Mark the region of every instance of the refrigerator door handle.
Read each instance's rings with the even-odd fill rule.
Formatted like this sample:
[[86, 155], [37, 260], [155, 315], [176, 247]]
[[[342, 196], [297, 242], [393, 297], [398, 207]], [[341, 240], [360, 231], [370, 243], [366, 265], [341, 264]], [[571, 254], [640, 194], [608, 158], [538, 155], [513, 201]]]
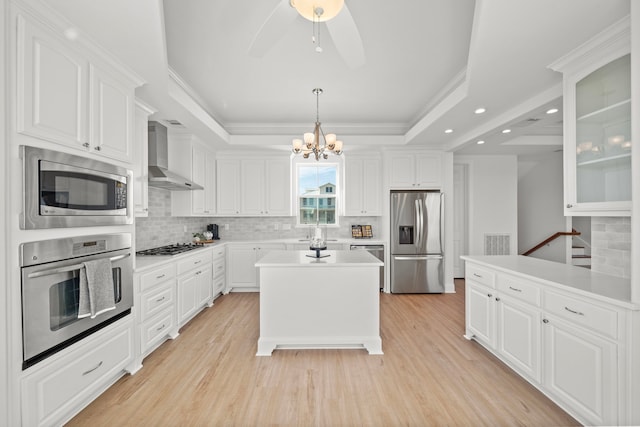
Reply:
[[440, 224], [440, 237], [439, 235], [440, 245], [441, 251], [444, 252], [444, 246], [442, 241], [442, 237], [444, 234], [444, 193], [440, 193], [440, 213], [439, 218]]

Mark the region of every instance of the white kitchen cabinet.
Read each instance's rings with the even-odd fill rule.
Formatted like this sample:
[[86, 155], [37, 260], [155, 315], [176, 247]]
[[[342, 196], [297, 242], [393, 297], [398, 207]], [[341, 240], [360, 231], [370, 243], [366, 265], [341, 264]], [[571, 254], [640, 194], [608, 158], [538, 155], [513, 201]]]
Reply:
[[134, 337], [132, 316], [128, 316], [79, 342], [29, 369], [22, 378], [22, 426], [42, 426], [63, 425], [124, 374], [134, 359]]
[[563, 73], [564, 135], [564, 213], [568, 216], [631, 216], [631, 102], [630, 25], [627, 19], [617, 23], [574, 51], [554, 63], [549, 67]]
[[[616, 301], [610, 295], [621, 295], [626, 281], [571, 266], [523, 257], [466, 257], [466, 337], [480, 343], [551, 398], [580, 422], [589, 425], [636, 425], [640, 420], [633, 412], [638, 394], [632, 384], [639, 385], [633, 375], [638, 357], [635, 339], [640, 321], [640, 307], [625, 300]], [[586, 293], [582, 281], [603, 295]], [[540, 271], [541, 279], [530, 273]], [[609, 292], [605, 288], [617, 289]]]
[[382, 170], [380, 158], [355, 158], [347, 157], [345, 160], [345, 216], [380, 216], [382, 213], [381, 201], [382, 193]]
[[173, 191], [171, 196], [172, 210], [172, 216], [196, 216], [201, 217], [214, 215], [215, 185], [214, 179], [215, 155], [212, 151], [192, 135], [182, 134], [169, 136], [169, 156], [170, 168], [176, 172], [190, 179], [195, 183], [200, 185], [204, 189], [185, 191]]
[[216, 206], [217, 214], [222, 216], [227, 215], [235, 216], [240, 213], [240, 159], [225, 159], [216, 159], [216, 192], [217, 202]]
[[544, 315], [544, 357], [545, 375], [544, 382], [545, 388], [573, 411], [582, 415], [582, 419], [590, 425], [619, 425], [616, 406], [618, 401], [617, 366], [617, 345], [590, 332], [575, 326], [569, 322], [550, 315]]
[[426, 153], [415, 152], [417, 153], [389, 153], [388, 159], [390, 174], [390, 180], [389, 184], [391, 189], [440, 189], [442, 185], [442, 169], [443, 157], [441, 153], [432, 152]]
[[148, 217], [148, 117], [156, 111], [138, 99], [136, 100], [135, 111], [134, 133], [133, 156], [133, 196], [134, 212], [136, 217]]
[[187, 323], [198, 312], [205, 306], [211, 306], [213, 302], [212, 257], [210, 250], [203, 250], [177, 262], [177, 310], [177, 314], [178, 324], [180, 327]]
[[173, 261], [149, 271], [134, 274], [134, 282], [137, 288], [136, 293], [136, 314], [140, 337], [139, 357], [140, 361], [168, 339], [175, 339], [178, 335], [176, 317], [176, 265]]
[[212, 265], [213, 287], [213, 298], [217, 297], [226, 291], [226, 247], [223, 245], [218, 245], [213, 247], [212, 254]]
[[278, 243], [233, 243], [228, 245], [227, 262], [227, 284], [227, 288], [236, 292], [252, 292], [259, 291], [259, 283], [257, 271], [255, 265], [256, 261], [263, 257], [270, 250], [285, 250], [287, 245]]
[[18, 68], [17, 75], [17, 129], [18, 133], [46, 140], [127, 163], [132, 163], [134, 107], [134, 88], [141, 83], [122, 70], [97, 63], [75, 47], [72, 43], [36, 23], [20, 13], [17, 17]]

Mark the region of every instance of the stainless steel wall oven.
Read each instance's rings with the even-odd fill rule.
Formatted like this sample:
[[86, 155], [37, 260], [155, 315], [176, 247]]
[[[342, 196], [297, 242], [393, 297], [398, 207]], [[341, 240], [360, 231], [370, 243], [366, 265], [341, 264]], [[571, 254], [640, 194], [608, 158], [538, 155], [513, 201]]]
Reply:
[[20, 153], [23, 163], [23, 210], [20, 223], [22, 229], [40, 229], [49, 228], [132, 224], [131, 209], [128, 198], [129, 193], [130, 175], [127, 169], [114, 165], [91, 159], [60, 152], [27, 146], [20, 146]]
[[[130, 233], [112, 234], [76, 237], [24, 243], [20, 245], [21, 280], [22, 292], [23, 352], [23, 370], [104, 327], [129, 314], [133, 305], [133, 278]], [[80, 293], [80, 274], [87, 261], [102, 260], [110, 260], [113, 283], [113, 296], [115, 308], [93, 317], [78, 317]]]

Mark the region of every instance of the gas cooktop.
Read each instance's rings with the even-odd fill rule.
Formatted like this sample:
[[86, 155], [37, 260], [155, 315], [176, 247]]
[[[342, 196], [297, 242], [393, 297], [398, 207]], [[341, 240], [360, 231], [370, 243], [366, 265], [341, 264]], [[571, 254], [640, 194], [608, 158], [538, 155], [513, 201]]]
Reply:
[[155, 248], [148, 249], [136, 252], [137, 255], [174, 255], [189, 251], [200, 247], [194, 244], [187, 243], [185, 244], [176, 244], [163, 246]]

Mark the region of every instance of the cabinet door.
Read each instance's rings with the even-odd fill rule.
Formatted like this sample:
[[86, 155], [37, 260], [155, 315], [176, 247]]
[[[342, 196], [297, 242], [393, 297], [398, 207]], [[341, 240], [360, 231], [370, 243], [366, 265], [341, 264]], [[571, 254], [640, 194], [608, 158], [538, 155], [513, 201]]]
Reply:
[[27, 21], [22, 16], [18, 16], [18, 50], [17, 91], [17, 131], [21, 133], [77, 148], [88, 147], [87, 122], [88, 101], [87, 87], [88, 63], [52, 35]]
[[416, 165], [415, 168], [416, 173], [415, 182], [415, 186], [424, 189], [429, 189], [440, 188], [442, 182], [441, 175], [442, 156], [435, 154], [419, 154], [415, 156]]
[[210, 265], [196, 272], [198, 284], [197, 285], [197, 308], [201, 307], [210, 303], [212, 299], [213, 292], [212, 269]]
[[544, 386], [562, 402], [583, 416], [590, 425], [617, 425], [617, 385], [616, 374], [617, 346], [587, 331], [554, 317], [548, 316], [544, 322]]
[[198, 144], [194, 143], [191, 151], [192, 155], [191, 162], [191, 179], [196, 183], [204, 187], [202, 190], [194, 190], [190, 192], [192, 199], [192, 214], [201, 215], [205, 213], [206, 185], [206, 161], [207, 159], [206, 154], [207, 150]]
[[256, 248], [252, 245], [233, 245], [229, 247], [228, 254], [228, 263], [229, 287], [255, 287], [257, 283], [256, 277], [256, 270], [255, 266], [256, 258]]
[[495, 291], [489, 288], [472, 283], [467, 282], [466, 293], [466, 320], [467, 336], [472, 336], [481, 341], [490, 347], [495, 349], [495, 306], [494, 301], [495, 295]]
[[498, 332], [497, 343], [497, 350], [504, 358], [511, 362], [512, 366], [535, 381], [540, 383], [540, 344], [541, 340], [540, 329], [541, 320], [540, 311], [526, 304], [520, 303], [507, 297], [500, 296], [497, 301], [497, 328]]
[[362, 216], [364, 213], [364, 190], [365, 186], [364, 177], [364, 161], [361, 159], [345, 159], [345, 215], [350, 216]]
[[411, 188], [415, 188], [415, 160], [413, 154], [392, 154], [390, 161], [390, 187], [402, 189]]
[[204, 190], [205, 194], [204, 213], [212, 216], [215, 212], [215, 196], [216, 192], [215, 181], [215, 154], [212, 152], [207, 150], [205, 158], [206, 158], [205, 171], [205, 179]]
[[90, 144], [93, 150], [106, 157], [131, 163], [132, 157], [132, 123], [134, 115], [134, 91], [97, 67], [90, 65], [90, 80], [91, 90], [90, 94], [91, 110], [90, 129], [91, 139]]
[[241, 198], [241, 207], [240, 212], [244, 215], [248, 215], [257, 216], [265, 214], [264, 207], [264, 200], [265, 196], [264, 191], [266, 185], [265, 178], [265, 163], [263, 160], [251, 159], [241, 160], [241, 186], [240, 190]]
[[196, 304], [198, 292], [198, 281], [197, 276], [194, 271], [178, 279], [177, 283], [178, 303], [178, 321], [179, 325], [183, 325], [188, 320], [189, 320], [196, 308]]
[[362, 193], [363, 195], [362, 202], [363, 214], [370, 216], [378, 216], [382, 214], [381, 200], [382, 188], [382, 171], [380, 159], [363, 159], [362, 179], [363, 187]]
[[148, 217], [148, 116], [152, 112], [136, 102], [134, 129], [133, 160], [133, 189], [134, 211], [136, 217]]
[[265, 215], [278, 216], [291, 216], [291, 169], [290, 160], [287, 158], [282, 160], [270, 159], [265, 162], [266, 176], [264, 205]]
[[240, 208], [239, 198], [240, 184], [240, 161], [231, 159], [219, 159], [216, 163], [216, 175], [217, 179], [216, 186], [217, 213], [220, 215], [234, 215], [239, 214]]

